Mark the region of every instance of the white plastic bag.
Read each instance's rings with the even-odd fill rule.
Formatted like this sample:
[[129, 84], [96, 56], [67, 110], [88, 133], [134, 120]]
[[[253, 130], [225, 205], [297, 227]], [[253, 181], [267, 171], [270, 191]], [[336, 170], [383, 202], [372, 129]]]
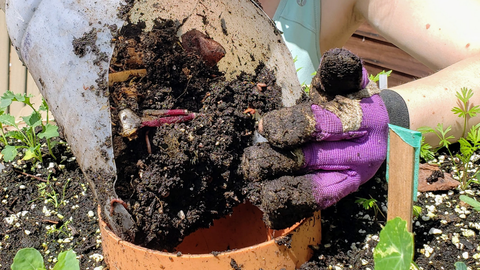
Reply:
[[291, 56], [283, 42], [281, 35], [275, 31], [274, 25], [261, 10], [248, 0], [223, 1], [215, 0], [136, 0], [132, 9], [127, 9], [125, 1], [118, 0], [0, 0], [0, 7], [5, 2], [6, 23], [13, 44], [20, 58], [28, 68], [71, 147], [82, 170], [92, 186], [107, 221], [118, 235], [127, 238], [134, 225], [128, 213], [120, 204], [116, 204], [115, 212], [123, 218], [114, 220], [110, 215], [110, 201], [116, 197], [114, 186], [116, 171], [112, 146], [111, 124], [108, 99], [108, 71], [113, 48], [112, 40], [125, 23], [145, 23], [147, 32], [151, 28], [155, 20], [176, 20], [183, 23], [178, 36], [194, 28], [205, 33], [218, 42], [226, 49], [227, 53], [218, 65], [228, 78], [234, 77], [242, 71], [253, 73], [260, 61], [276, 72], [277, 82], [282, 88], [284, 105], [291, 106], [300, 95], [301, 91]]

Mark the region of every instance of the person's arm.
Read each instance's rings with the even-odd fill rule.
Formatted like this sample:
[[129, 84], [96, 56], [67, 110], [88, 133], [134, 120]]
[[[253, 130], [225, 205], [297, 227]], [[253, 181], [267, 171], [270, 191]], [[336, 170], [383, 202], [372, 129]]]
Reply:
[[[354, 8], [385, 38], [431, 68], [440, 71], [430, 76], [399, 86], [391, 88], [402, 96], [409, 110], [410, 128], [415, 130], [422, 126], [436, 127], [437, 123], [443, 123], [445, 127], [452, 125], [452, 134], [458, 139], [463, 130], [462, 120], [450, 110], [455, 106], [459, 106], [455, 93], [463, 87], [471, 88], [475, 93], [471, 100], [471, 105], [480, 105], [480, 20], [476, 19], [480, 11], [480, 2], [475, 0], [460, 0], [455, 2], [444, 0], [400, 1], [376, 0], [358, 0]], [[480, 115], [469, 120], [469, 128], [480, 121]], [[427, 137], [427, 141], [435, 145], [438, 141], [434, 135]]]

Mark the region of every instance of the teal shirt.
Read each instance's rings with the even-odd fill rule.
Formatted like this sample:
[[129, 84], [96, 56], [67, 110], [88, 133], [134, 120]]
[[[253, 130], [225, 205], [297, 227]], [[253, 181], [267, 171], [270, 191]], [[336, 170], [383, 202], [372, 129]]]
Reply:
[[314, 73], [319, 66], [321, 55], [319, 43], [321, 4], [320, 0], [281, 0], [273, 18], [278, 29], [282, 31], [284, 40], [294, 59], [296, 58], [295, 65], [300, 83], [310, 84]]

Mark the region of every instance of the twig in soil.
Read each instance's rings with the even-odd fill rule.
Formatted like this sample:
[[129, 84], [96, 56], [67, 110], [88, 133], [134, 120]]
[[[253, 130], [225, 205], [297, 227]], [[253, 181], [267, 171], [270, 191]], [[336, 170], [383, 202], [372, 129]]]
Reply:
[[136, 69], [134, 70], [128, 70], [114, 73], [110, 73], [108, 76], [109, 82], [109, 86], [111, 86], [116, 82], [123, 82], [127, 80], [131, 76], [138, 77], [142, 77], [146, 76], [147, 72], [146, 69]]
[[21, 174], [35, 179], [42, 182], [46, 182], [47, 183], [48, 181], [40, 177], [33, 175], [17, 170], [15, 170], [16, 172]]
[[147, 130], [145, 134], [145, 138], [147, 150], [148, 154], [152, 154], [151, 145], [149, 139], [149, 130]]
[[41, 221], [43, 222], [53, 224], [57, 224], [60, 222], [58, 221], [53, 220], [45, 219]]

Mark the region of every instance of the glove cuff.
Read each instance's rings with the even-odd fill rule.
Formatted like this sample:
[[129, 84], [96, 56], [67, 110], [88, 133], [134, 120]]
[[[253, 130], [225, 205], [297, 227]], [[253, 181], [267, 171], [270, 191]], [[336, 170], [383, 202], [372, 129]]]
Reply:
[[410, 122], [408, 108], [403, 98], [396, 92], [388, 89], [385, 89], [380, 92], [380, 96], [384, 103], [388, 113], [389, 119], [389, 123], [395, 125], [409, 129], [410, 125]]

